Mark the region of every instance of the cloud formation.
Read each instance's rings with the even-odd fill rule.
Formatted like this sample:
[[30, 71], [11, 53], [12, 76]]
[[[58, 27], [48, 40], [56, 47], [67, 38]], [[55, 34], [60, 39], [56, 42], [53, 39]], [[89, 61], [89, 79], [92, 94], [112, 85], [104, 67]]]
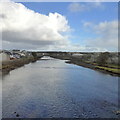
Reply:
[[[117, 25], [118, 27], [117, 21], [103, 22], [98, 23], [100, 24], [94, 24], [90, 22], [86, 22], [82, 25], [94, 33], [97, 38], [93, 39], [86, 40], [86, 45], [82, 46], [81, 45], [76, 43], [72, 44], [69, 37], [70, 33], [69, 34], [67, 33], [73, 29], [69, 26], [68, 21], [65, 16], [62, 15], [58, 13], [50, 13], [47, 15], [42, 14], [34, 12], [34, 11], [27, 8], [22, 4], [21, 3], [9, 2], [2, 2], [1, 4], [0, 2], [0, 7], [3, 11], [0, 11], [0, 35], [2, 32], [2, 45], [3, 49], [17, 49], [38, 50], [52, 50], [73, 51], [105, 51], [111, 49], [117, 49], [118, 42], [117, 35], [118, 30]], [[76, 3], [76, 8], [73, 9], [76, 13], [78, 9], [79, 11], [84, 10], [87, 8], [83, 5], [81, 8], [81, 4], [77, 5]], [[101, 6], [101, 4], [96, 3], [98, 4], [90, 4], [93, 6], [89, 8], [92, 8], [96, 6]]]
[[96, 2], [88, 3], [87, 2], [83, 4], [84, 3], [79, 3], [73, 2], [75, 3], [71, 3], [68, 7], [68, 10], [71, 12], [81, 12], [88, 11], [92, 9], [100, 7], [98, 8], [104, 8], [102, 4], [100, 2]]
[[95, 33], [97, 37], [95, 39], [89, 40], [88, 45], [93, 46], [95, 46], [99, 48], [107, 48], [109, 50], [117, 51], [118, 49], [118, 21], [107, 21], [103, 22], [99, 22], [101, 23], [95, 25], [95, 24], [88, 22], [84, 23], [84, 25], [88, 30], [88, 27], [91, 32], [92, 30], [94, 34]]
[[0, 3], [0, 8], [1, 6], [2, 10], [0, 13], [1, 23], [0, 21], [0, 26], [2, 26], [2, 31], [1, 30], [0, 32], [2, 32], [2, 37], [3, 42], [12, 43], [20, 43], [18, 44], [24, 43], [23, 45], [29, 44], [34, 45], [35, 45], [38, 47], [46, 46], [48, 48], [52, 45], [58, 47], [69, 43], [66, 36], [62, 34], [68, 32], [70, 29], [70, 27], [66, 18], [60, 14], [58, 13], [49, 13], [49, 16], [38, 13], [35, 12], [29, 9], [28, 9], [23, 5], [20, 3], [9, 2], [5, 3]]

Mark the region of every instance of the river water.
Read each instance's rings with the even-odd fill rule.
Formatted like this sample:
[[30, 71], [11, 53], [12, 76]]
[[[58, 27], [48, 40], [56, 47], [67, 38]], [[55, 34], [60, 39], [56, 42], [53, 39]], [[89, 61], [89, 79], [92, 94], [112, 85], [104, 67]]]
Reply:
[[15, 117], [24, 118], [50, 118], [54, 117], [60, 118], [58, 117], [71, 118], [106, 118], [117, 117], [117, 115], [113, 112], [117, 110], [118, 102], [118, 77], [114, 77], [103, 73], [86, 68], [79, 66], [71, 64], [67, 64], [64, 60], [52, 59], [44, 59], [38, 61], [34, 63], [31, 63], [20, 68], [13, 70], [7, 75], [3, 76], [2, 81], [2, 109], [3, 115], [2, 113], [3, 118], [17, 118]]

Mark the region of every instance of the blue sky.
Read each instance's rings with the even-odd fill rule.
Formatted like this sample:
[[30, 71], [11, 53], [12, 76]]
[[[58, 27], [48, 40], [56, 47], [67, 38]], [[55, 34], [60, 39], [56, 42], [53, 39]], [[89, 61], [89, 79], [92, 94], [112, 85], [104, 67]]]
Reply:
[[[19, 48], [19, 44], [15, 43], [15, 40], [22, 40], [24, 41], [19, 41], [21, 44], [20, 48], [22, 48], [22, 42], [26, 43], [26, 42], [29, 38], [26, 38], [25, 31], [27, 35], [31, 34], [35, 34], [32, 36], [38, 36], [35, 41], [34, 38], [30, 38], [30, 42], [31, 43], [37, 44], [37, 43], [41, 45], [43, 41], [43, 45], [49, 46], [49, 50], [53, 50], [51, 49], [57, 50], [61, 49], [59, 50], [80, 51], [117, 51], [118, 47], [117, 31], [118, 11], [118, 3], [116, 2], [79, 2], [75, 3], [67, 2], [20, 2], [19, 4], [17, 3], [11, 3], [11, 8], [8, 6], [4, 8], [9, 8], [5, 14], [9, 16], [11, 15], [11, 17], [7, 17], [12, 19], [12, 21], [16, 21], [11, 23], [10, 22], [11, 26], [16, 26], [15, 28], [11, 28], [11, 34], [17, 29], [18, 32], [19, 32], [18, 28], [24, 31], [22, 39], [20, 35], [18, 39], [16, 34], [16, 38], [13, 38], [13, 36], [9, 36], [12, 40], [5, 40], [10, 42], [14, 40], [15, 45]], [[45, 36], [50, 36], [50, 34], [52, 35], [53, 33], [57, 37], [58, 41], [52, 41], [52, 39], [56, 39], [51, 37], [51, 41], [50, 42], [49, 38], [45, 38]], [[57, 21], [57, 26], [54, 26], [54, 24], [51, 20], [50, 13], [52, 13], [51, 15], [53, 20]], [[45, 23], [49, 23], [48, 27], [45, 32], [45, 30], [43, 30], [45, 26], [41, 26], [47, 24]], [[59, 40], [61, 39], [61, 41], [66, 43], [65, 47]], [[32, 49], [36, 48], [31, 46], [32, 47], [27, 46], [28, 49]], [[25, 25], [26, 29], [23, 26], [19, 27], [21, 23]], [[53, 23], [54, 28], [49, 28], [50, 24], [52, 25]], [[49, 20], [45, 22], [44, 19], [48, 19], [45, 17], [49, 17]], [[40, 32], [44, 36], [40, 37], [39, 36]], [[66, 31], [67, 27], [71, 28], [68, 32], [67, 29]], [[40, 17], [37, 17], [36, 13], [38, 13]], [[48, 31], [51, 31], [51, 33], [47, 35]], [[63, 39], [66, 39], [66, 35], [68, 40], [64, 41]], [[52, 43], [57, 46], [52, 47]], [[64, 21], [62, 22], [64, 23], [60, 22], [60, 26], [59, 21]], [[38, 50], [43, 48], [37, 48]], [[9, 23], [11, 20], [8, 19]], [[21, 34], [23, 33], [18, 33], [18, 35]], [[61, 33], [60, 31], [65, 31]], [[32, 10], [32, 13], [31, 11], [27, 10]], [[8, 29], [8, 25], [6, 28]], [[20, 6], [23, 5], [24, 7]], [[56, 17], [59, 16], [59, 18]], [[7, 31], [9, 30], [4, 30]], [[67, 48], [69, 49], [64, 49]]]
[[[107, 20], [112, 20], [117, 19], [118, 13], [117, 15], [118, 8], [117, 10], [118, 3], [116, 2], [103, 2], [101, 3], [104, 8], [99, 7], [88, 11], [78, 12], [74, 14], [69, 11], [68, 8], [68, 6], [72, 3], [66, 2], [22, 2], [22, 4], [26, 6], [26, 7], [35, 11], [35, 12], [39, 12], [39, 13], [48, 15], [50, 11], [51, 12], [57, 12], [65, 16], [66, 16], [70, 23], [73, 23], [74, 18], [72, 17], [75, 17], [75, 19], [87, 19], [88, 21], [90, 20], [96, 22]], [[88, 3], [89, 2], [80, 2], [80, 4], [84, 4], [84, 5], [88, 4]], [[91, 5], [96, 2], [90, 2], [89, 4], [91, 4]]]
[[[93, 32], [89, 31], [86, 30], [83, 25], [84, 22], [91, 22], [95, 24], [99, 24], [100, 22], [111, 21], [117, 20], [118, 16], [118, 11], [117, 6], [118, 8], [118, 3], [116, 2], [106, 2], [100, 3], [100, 6], [91, 8], [88, 10], [84, 9], [86, 10], [81, 11], [71, 12], [69, 9], [69, 5], [73, 3], [65, 2], [50, 2], [46, 3], [42, 2], [30, 2], [28, 3], [21, 3], [23, 4], [28, 8], [34, 10], [36, 12], [47, 15], [51, 12], [53, 13], [56, 12], [65, 16], [68, 21], [68, 23], [72, 29], [74, 29], [72, 33], [71, 34], [72, 37], [70, 39], [72, 43], [76, 43], [84, 45], [86, 44], [86, 39], [93, 38], [97, 37], [96, 36]], [[77, 4], [80, 4], [84, 5], [87, 7], [93, 6], [94, 2], [87, 3], [85, 2], [81, 2]], [[87, 4], [89, 4], [90, 5], [85, 5]]]

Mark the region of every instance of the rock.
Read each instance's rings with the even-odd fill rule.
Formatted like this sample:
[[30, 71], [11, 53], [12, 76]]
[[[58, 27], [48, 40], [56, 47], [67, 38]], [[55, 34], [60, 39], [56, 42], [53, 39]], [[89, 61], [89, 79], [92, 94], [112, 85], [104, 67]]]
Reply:
[[17, 114], [16, 117], [19, 117], [19, 114]]

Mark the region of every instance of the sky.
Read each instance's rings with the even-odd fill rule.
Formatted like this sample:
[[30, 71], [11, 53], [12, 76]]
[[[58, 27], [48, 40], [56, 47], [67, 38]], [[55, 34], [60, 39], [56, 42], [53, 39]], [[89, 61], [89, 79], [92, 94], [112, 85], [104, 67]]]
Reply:
[[22, 2], [16, 3], [11, 1], [6, 3], [0, 3], [0, 7], [2, 8], [2, 12], [0, 14], [0, 18], [2, 18], [0, 23], [2, 27], [2, 29], [0, 32], [2, 32], [2, 45], [3, 49], [18, 49], [35, 50], [40, 51], [38, 50], [55, 51], [83, 51], [87, 52], [106, 51], [118, 51], [118, 2]]

